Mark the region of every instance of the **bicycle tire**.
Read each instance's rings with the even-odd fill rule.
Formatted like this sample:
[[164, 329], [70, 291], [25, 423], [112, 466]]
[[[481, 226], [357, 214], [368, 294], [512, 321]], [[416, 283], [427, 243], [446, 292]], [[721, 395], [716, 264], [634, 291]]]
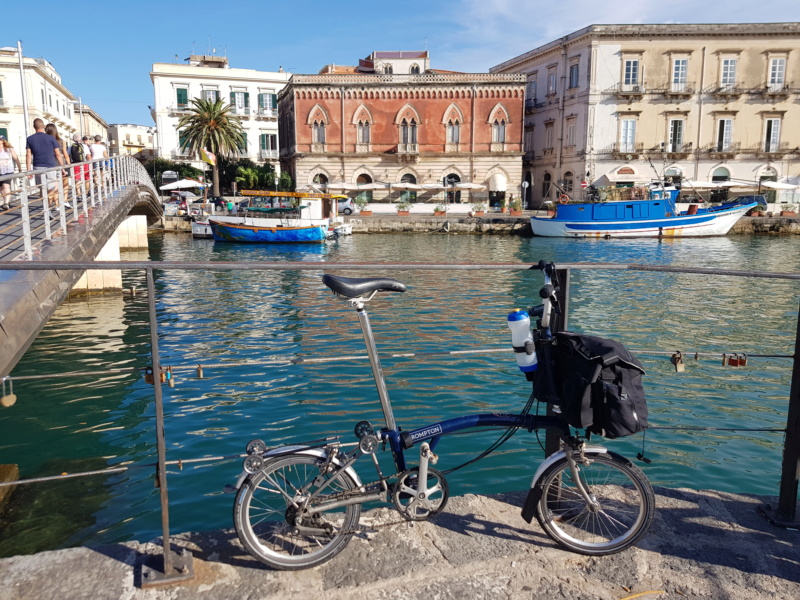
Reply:
[[[298, 523], [295, 507], [327, 481], [336, 478], [317, 499], [323, 501], [326, 495], [357, 489], [357, 483], [348, 472], [335, 466], [325, 472], [327, 461], [318, 457], [297, 454], [268, 461], [261, 471], [248, 477], [239, 490], [234, 505], [234, 525], [240, 541], [250, 554], [260, 561], [277, 570], [297, 570], [313, 567], [331, 559], [345, 548], [358, 524], [361, 510], [361, 504], [349, 505], [328, 511], [308, 515]], [[297, 524], [319, 529], [328, 528], [328, 533], [318, 534], [298, 533], [294, 528]]]
[[580, 554], [598, 556], [617, 553], [635, 544], [649, 529], [655, 515], [655, 498], [652, 487], [643, 472], [626, 458], [611, 452], [587, 455], [589, 465], [579, 465], [579, 475], [589, 492], [598, 504], [593, 509], [578, 492], [566, 456], [549, 466], [538, 480], [534, 489], [537, 495], [535, 514], [541, 526], [552, 539], [564, 548]]

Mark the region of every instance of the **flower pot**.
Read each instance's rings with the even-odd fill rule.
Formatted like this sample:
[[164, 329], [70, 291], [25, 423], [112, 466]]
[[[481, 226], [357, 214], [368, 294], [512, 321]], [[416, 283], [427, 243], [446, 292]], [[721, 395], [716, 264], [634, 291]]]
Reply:
[[483, 216], [485, 213], [485, 211], [481, 211], [483, 210], [479, 211], [475, 211], [474, 214], [476, 216]]
[[411, 213], [407, 210], [398, 210], [397, 213], [398, 216], [407, 216]]
[[361, 210], [359, 214], [362, 216], [372, 216], [373, 213], [372, 210]]
[[783, 217], [793, 217], [797, 216], [795, 211], [783, 210], [785, 211], [781, 211], [780, 215]]
[[510, 216], [522, 216], [522, 210], [510, 210]]
[[434, 216], [446, 216], [446, 211], [434, 211]]

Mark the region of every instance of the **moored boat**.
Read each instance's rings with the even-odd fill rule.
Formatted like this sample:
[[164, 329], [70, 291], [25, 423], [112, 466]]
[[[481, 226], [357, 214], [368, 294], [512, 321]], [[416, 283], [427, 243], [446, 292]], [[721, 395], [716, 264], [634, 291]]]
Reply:
[[531, 216], [531, 225], [534, 235], [548, 237], [693, 237], [726, 235], [737, 221], [749, 210], [765, 203], [764, 196], [744, 196], [723, 204], [704, 207], [694, 204], [686, 211], [678, 211], [671, 192], [660, 190], [652, 192], [649, 198], [644, 199], [602, 202], [564, 203], [556, 205], [555, 214], [546, 216], [538, 215]]
[[250, 243], [297, 243], [322, 242], [328, 238], [328, 227], [324, 225], [290, 226], [279, 225], [265, 226], [258, 226], [249, 224], [226, 223], [213, 219], [209, 219], [209, 224], [215, 241]]

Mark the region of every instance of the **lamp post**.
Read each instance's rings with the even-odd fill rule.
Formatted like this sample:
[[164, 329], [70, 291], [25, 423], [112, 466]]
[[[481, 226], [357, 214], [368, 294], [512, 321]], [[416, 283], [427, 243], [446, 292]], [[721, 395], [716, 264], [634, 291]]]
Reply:
[[521, 185], [522, 189], [522, 197], [525, 204], [526, 208], [530, 209], [529, 203], [528, 200], [526, 193], [528, 186], [529, 188], [529, 184], [527, 181], [523, 181]]

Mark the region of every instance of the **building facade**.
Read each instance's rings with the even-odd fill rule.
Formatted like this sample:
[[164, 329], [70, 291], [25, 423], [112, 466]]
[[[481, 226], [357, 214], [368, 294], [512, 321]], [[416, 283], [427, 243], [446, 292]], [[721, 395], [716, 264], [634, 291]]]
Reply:
[[155, 157], [156, 147], [156, 128], [132, 124], [111, 124], [108, 128], [109, 150], [111, 156], [124, 155], [129, 155], [146, 160], [151, 160]]
[[[472, 200], [499, 200], [507, 194], [518, 194], [521, 172], [523, 103], [525, 76], [513, 74], [474, 74], [433, 71], [427, 67], [427, 53], [375, 53], [354, 68], [324, 68], [318, 75], [295, 75], [278, 97], [280, 119], [282, 168], [289, 171], [299, 188], [308, 185], [331, 186], [327, 189], [357, 190], [356, 186], [391, 184], [387, 191], [363, 191], [370, 201], [395, 201], [403, 197], [421, 202], [434, 199], [439, 191], [415, 189], [411, 194], [402, 184], [416, 186], [441, 184], [445, 178], [451, 183], [480, 184], [483, 188], [470, 194]], [[453, 190], [451, 201], [461, 201], [461, 193]], [[392, 55], [402, 56], [394, 65]]]
[[[32, 120], [40, 118], [46, 123], [52, 123], [56, 125], [62, 138], [69, 140], [73, 134], [81, 132], [81, 125], [79, 105], [74, 94], [62, 83], [61, 77], [52, 65], [45, 59], [22, 57], [28, 115], [27, 134], [33, 134]], [[4, 135], [22, 157], [25, 151], [26, 129], [23, 102], [23, 91], [18, 52], [16, 47], [2, 47], [0, 51], [0, 135]], [[103, 124], [102, 120], [88, 105], [82, 105], [87, 127], [91, 124], [92, 119]], [[102, 138], [106, 138], [106, 131], [102, 130]]]
[[154, 89], [155, 103], [151, 111], [157, 130], [157, 155], [162, 158], [189, 162], [202, 169], [199, 157], [190, 155], [181, 148], [181, 135], [177, 126], [180, 119], [192, 106], [190, 101], [195, 98], [220, 99], [233, 105], [233, 113], [241, 118], [246, 140], [239, 151], [239, 158], [248, 158], [258, 163], [268, 162], [278, 165], [278, 147], [277, 94], [282, 90], [291, 75], [283, 72], [267, 72], [229, 67], [227, 58], [216, 56], [198, 56], [192, 55], [188, 65], [155, 63], [150, 74]]
[[628, 186], [657, 180], [736, 181], [785, 180], [800, 177], [800, 130], [789, 125], [800, 119], [800, 23], [744, 24], [592, 25], [491, 68], [491, 73], [524, 73], [527, 78], [525, 108], [523, 177], [530, 185], [526, 200], [532, 208], [563, 193], [580, 197], [581, 186]]

